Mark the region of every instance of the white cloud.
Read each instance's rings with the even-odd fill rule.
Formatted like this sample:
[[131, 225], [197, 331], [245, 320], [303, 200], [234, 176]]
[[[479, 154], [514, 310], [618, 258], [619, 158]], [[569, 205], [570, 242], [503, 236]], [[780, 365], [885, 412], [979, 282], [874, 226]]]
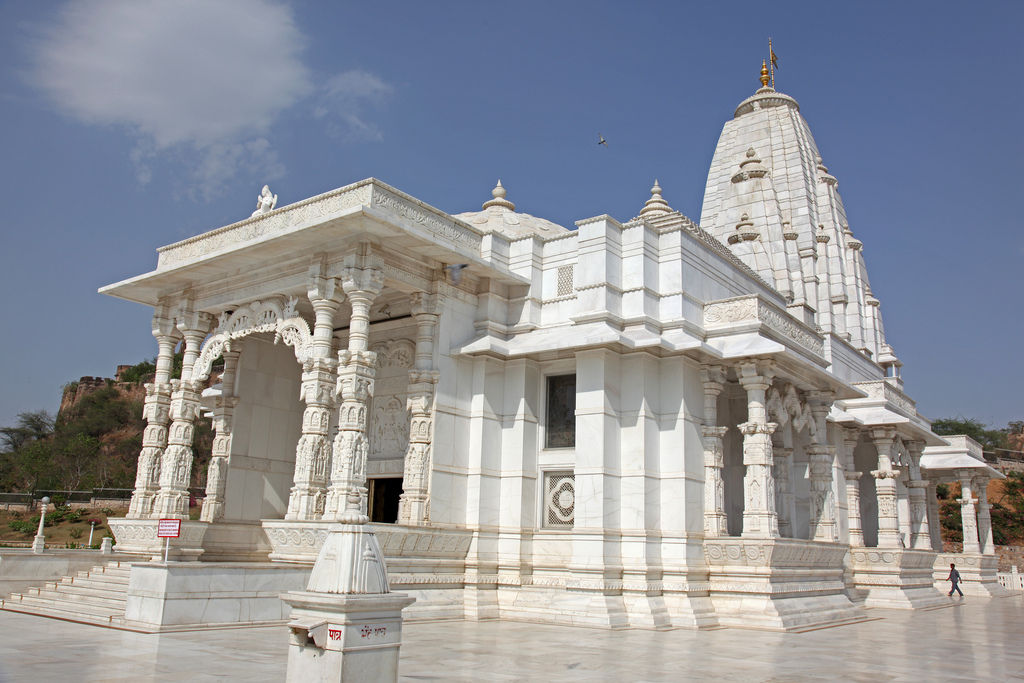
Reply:
[[300, 57], [307, 40], [295, 24], [288, 6], [269, 0], [77, 0], [62, 7], [54, 24], [42, 30], [34, 52], [33, 82], [66, 112], [85, 123], [126, 126], [136, 136], [137, 145], [131, 156], [142, 184], [153, 176], [149, 163], [167, 153], [176, 158], [186, 158], [204, 194], [211, 195], [243, 165], [264, 175], [283, 172], [265, 136], [278, 115], [313, 91], [308, 71]]
[[336, 75], [329, 79], [320, 90], [319, 103], [314, 111], [316, 117], [328, 120], [327, 128], [330, 134], [348, 139], [378, 141], [382, 139], [382, 132], [376, 124], [364, 120], [363, 110], [368, 106], [381, 106], [393, 92], [393, 88], [376, 76], [363, 70], [353, 69]]

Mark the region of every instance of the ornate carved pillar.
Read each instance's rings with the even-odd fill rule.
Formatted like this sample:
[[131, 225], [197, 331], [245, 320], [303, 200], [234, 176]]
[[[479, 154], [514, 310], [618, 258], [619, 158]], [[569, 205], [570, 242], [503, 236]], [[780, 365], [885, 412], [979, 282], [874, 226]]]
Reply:
[[211, 459], [208, 466], [206, 492], [200, 517], [200, 521], [213, 522], [223, 519], [225, 495], [225, 480], [231, 448], [233, 410], [238, 402], [235, 390], [238, 361], [241, 350], [242, 340], [231, 340], [231, 350], [223, 350], [224, 368], [221, 380], [222, 388], [221, 396], [217, 398], [213, 413], [213, 422], [215, 437], [213, 442]]
[[726, 381], [726, 368], [718, 365], [703, 365], [701, 371], [704, 393], [704, 423], [702, 427], [704, 454], [704, 528], [706, 536], [728, 536], [727, 517], [724, 505], [724, 482], [723, 478], [724, 456], [722, 439], [729, 428], [717, 425], [717, 401]]
[[911, 520], [911, 536], [910, 547], [914, 549], [931, 550], [931, 539], [927, 498], [928, 482], [922, 479], [920, 467], [920, 462], [925, 445], [925, 441], [909, 440], [904, 442], [910, 458], [909, 479], [906, 483], [908, 490], [908, 498]]
[[793, 538], [792, 518], [793, 500], [792, 476], [793, 464], [793, 449], [773, 443], [773, 456], [776, 497], [776, 504], [778, 519], [779, 535], [785, 538]]
[[864, 547], [864, 540], [861, 513], [860, 488], [859, 483], [862, 473], [855, 470], [854, 453], [860, 437], [860, 428], [854, 427], [852, 428], [843, 428], [843, 441], [845, 449], [845, 462], [844, 473], [846, 484], [849, 542], [852, 547]]
[[156, 310], [152, 323], [152, 331], [157, 340], [159, 350], [156, 362], [156, 370], [154, 381], [145, 385], [146, 393], [144, 412], [147, 424], [143, 434], [143, 446], [138, 458], [135, 488], [127, 517], [133, 519], [149, 519], [153, 511], [153, 502], [159, 490], [161, 458], [167, 445], [171, 395], [170, 377], [173, 367], [174, 349], [180, 336], [175, 329], [173, 318], [168, 315], [167, 307], [162, 305]]
[[172, 381], [172, 391], [170, 407], [171, 424], [167, 446], [161, 459], [160, 490], [154, 502], [153, 518], [188, 519], [189, 486], [193, 457], [192, 445], [194, 433], [194, 422], [198, 414], [200, 402], [200, 391], [191, 381], [193, 365], [199, 354], [200, 345], [208, 333], [212, 319], [208, 314], [184, 309], [176, 317], [177, 326], [184, 336], [185, 346], [181, 379]]
[[834, 393], [826, 391], [816, 391], [809, 394], [809, 406], [814, 419], [815, 429], [811, 437], [812, 443], [807, 449], [809, 460], [810, 505], [809, 536], [812, 540], [834, 542], [838, 539], [835, 521], [835, 502], [832, 488], [835, 447], [828, 444], [827, 425], [827, 418], [834, 400]]
[[410, 412], [409, 442], [404, 465], [403, 493], [400, 498], [399, 523], [417, 525], [425, 524], [429, 517], [429, 501], [428, 492], [430, 465], [432, 456], [433, 406], [435, 387], [439, 379], [439, 373], [434, 370], [433, 361], [434, 337], [439, 315], [439, 300], [436, 294], [414, 293], [412, 297], [412, 312], [418, 327], [415, 363], [409, 374], [409, 391], [407, 405]]
[[972, 490], [972, 480], [973, 470], [967, 469], [960, 469], [955, 472], [961, 484], [961, 497], [959, 501], [961, 505], [963, 537], [963, 553], [981, 553], [975, 502]]
[[337, 378], [337, 361], [334, 356], [333, 326], [335, 315], [345, 295], [335, 279], [323, 277], [321, 264], [315, 264], [311, 269], [307, 295], [315, 313], [315, 319], [310, 357], [303, 365], [301, 396], [305, 403], [302, 425], [302, 434], [297, 444], [294, 477], [285, 520], [316, 520], [324, 513], [327, 489], [327, 467], [331, 459], [332, 447], [329, 439], [330, 411], [334, 407]]
[[896, 433], [895, 428], [883, 427], [871, 428], [871, 437], [875, 444], [878, 454], [878, 469], [870, 472], [875, 479], [878, 515], [878, 548], [898, 548], [902, 546], [899, 527], [896, 486], [896, 480], [900, 472], [892, 467], [892, 450]]
[[775, 487], [772, 473], [773, 459], [771, 435], [777, 424], [768, 422], [764, 396], [774, 375], [775, 362], [768, 360], [752, 360], [738, 363], [739, 380], [748, 395], [748, 421], [738, 426], [744, 435], [743, 448], [743, 461], [746, 468], [744, 479], [744, 506], [742, 536], [760, 538], [779, 537], [778, 520], [775, 503]]
[[348, 492], [355, 491], [361, 498], [364, 494], [365, 466], [368, 447], [365, 434], [369, 400], [372, 392], [376, 361], [376, 354], [368, 350], [369, 318], [369, 307], [383, 287], [384, 275], [380, 269], [347, 266], [342, 273], [342, 285], [352, 307], [348, 349], [338, 352], [337, 396], [341, 399], [338, 414], [338, 432], [333, 443], [330, 487], [328, 491], [324, 515], [325, 519], [337, 519], [345, 511]]
[[995, 554], [990, 510], [990, 506], [987, 497], [987, 488], [990, 477], [980, 476], [974, 479], [975, 488], [978, 492], [978, 506], [977, 510], [978, 528], [979, 539], [982, 554]]

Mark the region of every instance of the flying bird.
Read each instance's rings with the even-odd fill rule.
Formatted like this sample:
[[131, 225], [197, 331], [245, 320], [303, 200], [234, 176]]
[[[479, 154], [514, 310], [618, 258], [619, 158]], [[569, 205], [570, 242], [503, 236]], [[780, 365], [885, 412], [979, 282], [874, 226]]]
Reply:
[[598, 144], [601, 145], [605, 145], [603, 146], [608, 147], [608, 145], [606, 141], [600, 133], [599, 134], [599, 140]]
[[443, 270], [450, 271], [449, 276], [452, 284], [456, 286], [460, 283], [462, 275], [462, 270], [468, 267], [469, 264], [454, 264], [452, 265], [444, 266]]

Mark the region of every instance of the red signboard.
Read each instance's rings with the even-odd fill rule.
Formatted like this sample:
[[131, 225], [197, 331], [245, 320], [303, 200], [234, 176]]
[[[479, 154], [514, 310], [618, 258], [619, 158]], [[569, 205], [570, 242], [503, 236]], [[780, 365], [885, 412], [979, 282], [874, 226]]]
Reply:
[[177, 538], [180, 534], [181, 520], [175, 519], [162, 519], [158, 520], [157, 538]]

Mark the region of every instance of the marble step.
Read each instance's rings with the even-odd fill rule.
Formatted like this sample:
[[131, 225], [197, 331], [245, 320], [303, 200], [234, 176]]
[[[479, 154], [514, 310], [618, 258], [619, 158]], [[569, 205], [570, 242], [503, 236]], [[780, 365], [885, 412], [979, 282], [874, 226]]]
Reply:
[[31, 588], [25, 594], [14, 594], [10, 598], [0, 601], [0, 609], [89, 623], [106, 624], [124, 619], [131, 564], [116, 561], [108, 564], [95, 567], [91, 570], [79, 572], [74, 576], [63, 577], [59, 582], [52, 582], [40, 587]]
[[51, 586], [47, 586], [46, 590], [55, 592], [61, 595], [90, 595], [100, 598], [118, 598], [124, 601], [128, 594], [128, 584], [120, 585], [108, 584], [76, 583], [74, 584], [55, 584]]
[[123, 616], [124, 612], [123, 604], [119, 609], [106, 605], [98, 605], [83, 601], [61, 600], [55, 600], [47, 597], [31, 596], [21, 596], [21, 600], [5, 600], [3, 608], [32, 614], [57, 612], [66, 615], [74, 615], [78, 614], [109, 618], [113, 616]]

